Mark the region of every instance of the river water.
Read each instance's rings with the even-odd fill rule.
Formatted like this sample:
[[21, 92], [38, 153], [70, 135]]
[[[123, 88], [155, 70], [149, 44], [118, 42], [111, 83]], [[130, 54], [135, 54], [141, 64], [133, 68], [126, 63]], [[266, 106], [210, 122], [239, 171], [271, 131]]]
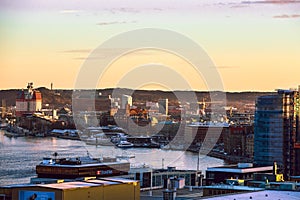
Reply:
[[[58, 153], [58, 157], [78, 157], [85, 156], [88, 154], [94, 157], [112, 157], [118, 155], [133, 155], [136, 157], [129, 160], [133, 166], [141, 165], [145, 164], [155, 168], [158, 168], [170, 166], [175, 167], [178, 169], [197, 169], [198, 154], [185, 151], [177, 151], [157, 149], [134, 148], [123, 150], [110, 146], [97, 147], [92, 145], [86, 145], [82, 141], [62, 139], [51, 137], [40, 138], [32, 137], [26, 137], [10, 138], [4, 135], [4, 131], [0, 129], [0, 185], [4, 185], [22, 183], [29, 183], [31, 177], [35, 177], [35, 166], [41, 162], [44, 157], [51, 157], [55, 151]], [[224, 164], [223, 160], [207, 156], [199, 156], [199, 169], [204, 172], [208, 167], [220, 166]]]

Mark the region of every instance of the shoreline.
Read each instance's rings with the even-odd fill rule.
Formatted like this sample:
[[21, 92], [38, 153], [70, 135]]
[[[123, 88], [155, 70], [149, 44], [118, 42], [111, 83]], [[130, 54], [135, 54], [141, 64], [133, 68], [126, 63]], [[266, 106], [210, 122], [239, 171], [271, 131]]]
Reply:
[[[208, 156], [224, 160], [227, 164], [231, 164], [244, 163], [253, 163], [253, 159], [252, 158], [244, 157], [240, 156], [226, 155], [225, 154], [211, 151], [206, 155]], [[187, 151], [194, 152], [194, 153], [198, 153], [199, 151], [198, 149], [190, 148], [188, 148]]]
[[[248, 157], [236, 156], [230, 155], [226, 155], [223, 153], [211, 151], [206, 155], [208, 156], [224, 160], [226, 163], [231, 164], [235, 164], [240, 162], [244, 162], [248, 163], [248, 162], [252, 163], [253, 161], [253, 159]], [[65, 136], [55, 136], [58, 138], [70, 140], [80, 140], [80, 138], [69, 137]], [[199, 151], [198, 149], [191, 147], [190, 146], [187, 150], [187, 151], [195, 153], [198, 153]], [[7, 133], [7, 131], [5, 130], [3, 131]], [[24, 137], [24, 136], [26, 137], [25, 135], [21, 135]], [[52, 137], [56, 137], [54, 136], [52, 135]], [[164, 148], [159, 148], [162, 149]], [[46, 135], [45, 137], [47, 137]]]

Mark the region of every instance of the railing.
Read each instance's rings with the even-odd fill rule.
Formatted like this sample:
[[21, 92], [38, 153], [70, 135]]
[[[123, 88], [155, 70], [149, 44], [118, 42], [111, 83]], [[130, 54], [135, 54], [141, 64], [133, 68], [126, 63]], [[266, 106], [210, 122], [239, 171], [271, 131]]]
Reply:
[[148, 191], [152, 190], [161, 189], [163, 188], [163, 185], [159, 186], [156, 186], [144, 188], [140, 188], [140, 191]]

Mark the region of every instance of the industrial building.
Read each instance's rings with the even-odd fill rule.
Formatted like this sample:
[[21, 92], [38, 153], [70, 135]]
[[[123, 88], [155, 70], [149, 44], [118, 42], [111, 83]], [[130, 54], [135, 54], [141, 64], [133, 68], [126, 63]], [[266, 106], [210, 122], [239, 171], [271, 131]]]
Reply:
[[18, 93], [16, 100], [16, 116], [19, 117], [20, 117], [25, 114], [32, 114], [42, 109], [42, 97], [41, 92], [35, 89], [33, 89], [33, 83], [28, 83], [27, 88], [27, 90], [23, 90]]
[[97, 200], [140, 200], [140, 191], [139, 182], [131, 180], [111, 178], [107, 178], [105, 179], [100, 179], [81, 181], [67, 182], [47, 184], [33, 184], [13, 185], [0, 187], [0, 199], [11, 200], [75, 200], [82, 200], [86, 199]]
[[128, 175], [122, 176], [122, 177], [139, 181], [140, 183], [141, 188], [166, 188], [166, 181], [170, 178], [175, 177], [179, 179], [183, 179], [184, 181], [184, 185], [191, 186], [197, 186], [201, 184], [202, 179], [201, 171], [191, 170], [179, 170], [174, 167], [169, 167], [166, 169], [154, 169], [144, 166], [146, 167], [141, 167], [131, 168]]
[[227, 134], [228, 136], [229, 129], [229, 125], [228, 123], [224, 123], [204, 122], [205, 123], [199, 122], [188, 124], [185, 129], [185, 133], [183, 136], [182, 141], [184, 141], [189, 142], [191, 150], [195, 149], [205, 142], [205, 143], [209, 144], [213, 144], [213, 145], [222, 143], [224, 142], [224, 138]]
[[107, 95], [97, 94], [87, 90], [88, 91], [75, 91], [73, 92], [72, 103], [72, 111], [76, 113], [83, 111], [86, 112], [96, 112], [94, 111], [101, 112], [109, 112], [111, 108], [111, 101], [110, 96]]
[[224, 166], [208, 168], [206, 171], [206, 177], [205, 181], [206, 185], [210, 185], [220, 183], [224, 183], [226, 179], [234, 178], [235, 179], [241, 179], [246, 181], [248, 180], [252, 180], [254, 176], [254, 173], [273, 173], [273, 166], [255, 167], [250, 163], [240, 163], [236, 165], [233, 165]]
[[245, 124], [243, 125], [232, 125], [229, 127], [229, 131], [225, 132], [224, 137], [223, 135], [224, 147], [224, 151], [228, 154], [226, 155], [245, 156], [251, 157], [251, 152], [250, 148], [248, 153], [247, 148], [248, 147], [249, 148], [247, 137], [252, 134], [253, 134], [253, 126], [249, 124]]

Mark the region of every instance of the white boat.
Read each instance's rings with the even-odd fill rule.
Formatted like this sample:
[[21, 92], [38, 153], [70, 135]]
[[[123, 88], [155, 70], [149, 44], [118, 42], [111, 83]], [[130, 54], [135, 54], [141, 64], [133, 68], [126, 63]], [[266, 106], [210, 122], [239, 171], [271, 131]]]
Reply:
[[128, 160], [132, 158], [135, 158], [135, 155], [133, 154], [128, 153], [127, 151], [123, 150], [121, 155], [117, 155], [116, 158], [122, 160]]
[[116, 145], [118, 146], [116, 147], [123, 148], [129, 148], [134, 147], [134, 144], [130, 142], [126, 141], [120, 141], [120, 143]]
[[161, 148], [165, 150], [181, 150], [179, 151], [186, 150], [188, 147], [188, 145], [180, 144], [170, 144], [170, 143], [162, 147]]
[[116, 158], [120, 159], [124, 159], [129, 160], [127, 159], [135, 158], [135, 155], [131, 154], [129, 155], [117, 155]]
[[97, 136], [93, 136], [83, 140], [86, 144], [91, 145], [97, 145], [108, 146], [112, 146], [114, 145], [109, 138], [108, 138], [104, 135], [99, 136], [99, 135]]

